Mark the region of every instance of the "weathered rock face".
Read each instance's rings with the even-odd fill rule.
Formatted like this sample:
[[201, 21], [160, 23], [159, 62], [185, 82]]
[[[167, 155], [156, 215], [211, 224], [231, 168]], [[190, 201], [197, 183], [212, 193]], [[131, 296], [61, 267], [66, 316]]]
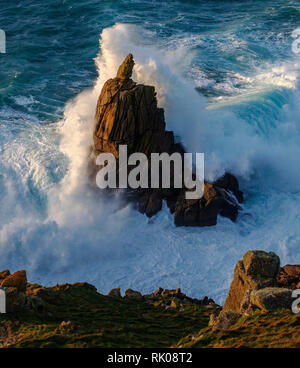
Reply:
[[[116, 78], [108, 80], [104, 85], [97, 104], [95, 119], [94, 140], [95, 155], [104, 152], [110, 153], [119, 159], [119, 145], [127, 145], [128, 155], [137, 152], [143, 153], [149, 157], [153, 153], [178, 153], [182, 156], [185, 152], [182, 146], [174, 142], [174, 132], [166, 131], [166, 127], [163, 109], [158, 108], [155, 90], [152, 86], [139, 85], [131, 79], [134, 65], [133, 55], [129, 54], [119, 68]], [[139, 211], [151, 217], [161, 210], [164, 199], [174, 216], [175, 224], [179, 226], [208, 226], [216, 224], [218, 213], [235, 221], [240, 208], [239, 204], [243, 199], [243, 195], [239, 188], [237, 179], [232, 174], [226, 174], [215, 183], [204, 183], [204, 196], [197, 200], [185, 200], [186, 188], [178, 189], [173, 188], [167, 189], [160, 188], [156, 189], [140, 189], [127, 192], [127, 198], [135, 203]], [[174, 173], [171, 171], [171, 187]], [[133, 168], [128, 167], [128, 172]]]
[[[206, 296], [202, 299], [191, 298], [182, 292], [180, 288], [176, 289], [164, 289], [160, 287], [155, 291], [153, 293], [149, 294], [142, 295], [139, 291], [128, 289], [125, 292], [124, 299], [132, 300], [141, 301], [155, 305], [165, 306], [167, 308], [179, 308], [191, 304], [204, 306], [208, 307], [216, 307], [220, 308], [214, 301]], [[113, 288], [107, 295], [111, 297], [122, 298], [120, 288]]]
[[218, 213], [235, 221], [237, 217], [239, 208], [237, 202], [231, 202], [214, 184], [206, 183], [204, 185], [204, 193], [202, 198], [197, 200], [189, 200], [185, 199], [185, 191], [181, 191], [176, 199], [174, 215], [175, 224], [178, 226], [207, 226], [216, 225]]
[[156, 302], [154, 301], [160, 300], [164, 301], [164, 304], [169, 305], [171, 305], [173, 301], [173, 307], [178, 306], [176, 307], [181, 306], [185, 304], [193, 304], [209, 306], [210, 305], [215, 305], [215, 302], [211, 299], [206, 296], [202, 299], [191, 298], [182, 292], [180, 288], [176, 289], [164, 289], [160, 287], [156, 291], [151, 294], [147, 294], [143, 296], [146, 301], [151, 301]]
[[250, 303], [255, 306], [257, 306], [260, 310], [264, 311], [268, 311], [273, 310], [280, 308], [290, 308], [294, 299], [293, 299], [291, 294], [291, 290], [286, 288], [272, 287], [269, 287], [258, 290], [253, 290], [250, 295]]
[[244, 309], [243, 303], [245, 303], [248, 292], [253, 289], [259, 289], [270, 286], [274, 286], [275, 282], [275, 278], [279, 270], [280, 261], [278, 256], [271, 252], [267, 253], [262, 251], [248, 251], [244, 256], [242, 261], [238, 261], [235, 267], [233, 280], [230, 287], [224, 306], [223, 310], [241, 314], [242, 309]]
[[227, 311], [222, 311], [219, 317], [215, 318], [214, 314], [213, 316], [212, 314], [211, 317], [209, 324], [211, 326], [215, 329], [225, 330], [231, 327], [232, 325], [236, 323], [236, 322], [240, 316], [239, 314]]
[[125, 292], [125, 298], [135, 300], [143, 300], [143, 298], [142, 294], [138, 291], [133, 290], [131, 289], [127, 289]]
[[[242, 260], [238, 261], [235, 267], [233, 280], [230, 287], [223, 309], [219, 316], [214, 323], [216, 328], [227, 328], [236, 321], [239, 316], [252, 313], [256, 309], [263, 311], [267, 311], [281, 308], [290, 309], [293, 300], [292, 295], [292, 289], [288, 288], [278, 284], [278, 278], [280, 270], [280, 259], [275, 253], [271, 252], [267, 253], [259, 250], [245, 252]], [[286, 269], [293, 274], [297, 267], [288, 265]]]
[[119, 298], [121, 298], [121, 293], [120, 288], [114, 288], [109, 292], [108, 296]]
[[148, 157], [152, 152], [169, 152], [174, 143], [174, 138], [173, 133], [165, 130], [164, 111], [158, 108], [154, 87], [150, 86], [138, 85], [131, 79], [132, 71], [134, 64], [133, 57], [130, 53], [120, 67], [116, 78], [108, 80], [103, 87], [96, 109], [96, 124], [94, 134], [94, 141], [96, 150], [102, 152], [111, 152], [117, 159], [119, 145], [127, 145], [128, 155], [137, 152], [145, 153]]
[[14, 312], [20, 310], [25, 306], [26, 302], [25, 291], [26, 291], [27, 281], [26, 271], [22, 270], [23, 271], [18, 271], [11, 275], [9, 271], [7, 270], [0, 273], [0, 287], [5, 291], [6, 297], [6, 312], [11, 313], [9, 312]]
[[26, 271], [22, 270], [20, 271], [18, 271], [11, 275], [9, 275], [2, 280], [1, 284], [0, 284], [2, 288], [8, 288], [12, 287], [17, 289], [18, 292], [25, 292], [27, 283], [27, 280]]
[[10, 275], [10, 271], [9, 270], [5, 270], [1, 272], [0, 273], [0, 284], [1, 286], [1, 281], [3, 280]]
[[276, 278], [277, 284], [282, 287], [287, 287], [291, 289], [299, 289], [300, 287], [300, 265], [285, 265], [280, 271]]

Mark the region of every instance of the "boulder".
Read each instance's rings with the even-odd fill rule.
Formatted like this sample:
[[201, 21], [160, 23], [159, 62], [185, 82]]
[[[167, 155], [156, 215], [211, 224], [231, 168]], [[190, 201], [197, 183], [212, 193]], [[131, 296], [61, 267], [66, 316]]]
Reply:
[[26, 271], [22, 270], [23, 271], [18, 271], [11, 275], [9, 270], [5, 270], [0, 273], [0, 287], [5, 291], [6, 309], [6, 313], [18, 312], [24, 308], [27, 302], [26, 296], [25, 294], [27, 283]]
[[1, 272], [0, 273], [0, 282], [10, 275], [10, 271], [9, 270], [5, 270]]
[[243, 259], [243, 264], [245, 271], [246, 275], [263, 283], [269, 279], [273, 280], [277, 275], [279, 271], [280, 265], [280, 259], [275, 253], [271, 252], [267, 253], [268, 252], [257, 250], [249, 251], [244, 254]]
[[213, 299], [211, 299], [206, 296], [202, 299], [190, 298], [186, 294], [182, 292], [180, 288], [176, 289], [164, 289], [160, 287], [156, 291], [151, 294], [144, 295], [144, 300], [152, 302], [162, 301], [169, 306], [174, 302], [172, 307], [175, 307], [175, 304], [180, 306], [186, 304], [194, 304], [203, 306], [207, 306], [216, 305]]
[[300, 278], [300, 265], [290, 265], [288, 264], [281, 268], [281, 269], [276, 279], [277, 283], [278, 286], [285, 287], [292, 289], [297, 289], [299, 288]]
[[225, 330], [229, 328], [234, 324], [238, 321], [237, 320], [242, 316], [240, 314], [227, 311], [223, 312], [223, 310], [219, 316], [220, 317], [215, 318], [214, 314], [213, 316], [212, 314], [208, 325], [213, 327], [213, 329], [218, 329]]
[[238, 261], [235, 267], [233, 280], [230, 287], [224, 306], [223, 310], [241, 314], [243, 308], [245, 310], [245, 301], [247, 298], [247, 293], [249, 290], [262, 288], [275, 285], [275, 277], [279, 271], [280, 261], [279, 257], [273, 252], [268, 253], [263, 251], [255, 250], [246, 252], [241, 261]]
[[160, 287], [152, 294], [151, 295], [151, 296], [156, 297], [161, 296], [161, 295], [164, 290], [162, 287]]
[[[145, 154], [149, 159], [152, 153], [179, 153], [182, 157], [185, 152], [183, 146], [174, 140], [174, 132], [166, 130], [164, 110], [158, 107], [155, 89], [153, 86], [138, 84], [131, 79], [134, 66], [133, 55], [129, 53], [119, 68], [116, 77], [107, 81], [103, 87], [97, 103], [95, 118], [95, 125], [93, 137], [94, 141], [94, 151], [91, 156], [95, 160], [99, 153], [107, 152], [113, 154], [117, 160], [117, 168], [120, 168], [119, 155], [119, 145], [127, 145], [127, 155], [138, 152]], [[208, 226], [215, 225], [219, 214], [235, 221], [241, 208], [238, 203], [244, 199], [236, 178], [228, 173], [214, 183], [204, 183], [204, 194], [201, 199], [193, 200], [188, 200], [184, 197], [187, 190], [182, 182], [182, 189], [174, 188], [174, 180], [175, 173], [172, 168], [170, 175], [171, 181], [171, 188], [165, 189], [159, 183], [159, 188], [153, 189], [149, 188], [123, 191], [123, 198], [133, 203], [136, 208], [147, 216], [152, 217], [161, 210], [164, 200], [174, 215], [174, 221], [177, 226]], [[91, 177], [95, 176], [95, 162], [91, 165], [93, 173]], [[128, 165], [126, 170], [130, 172], [134, 167]], [[148, 175], [150, 185], [151, 171], [150, 169]]]
[[273, 287], [270, 287], [257, 290], [253, 290], [250, 294], [250, 303], [254, 306], [258, 307], [261, 311], [269, 311], [281, 308], [290, 309], [294, 298], [292, 298], [292, 290], [285, 288]]
[[123, 297], [121, 295], [120, 288], [113, 288], [108, 294], [108, 296], [119, 298]]
[[215, 188], [213, 184], [208, 183], [204, 183], [204, 193], [202, 199], [189, 200], [185, 199], [185, 191], [182, 191], [177, 198], [175, 206], [174, 219], [176, 226], [211, 226], [216, 225], [218, 215], [228, 206], [231, 210], [225, 213], [233, 220], [236, 219], [238, 212], [238, 206], [229, 204], [221, 193]]
[[11, 275], [9, 275], [3, 280], [2, 281], [0, 285], [3, 288], [16, 288], [18, 292], [25, 292], [27, 283], [27, 278], [25, 269], [20, 271], [18, 271]]
[[131, 289], [127, 289], [125, 292], [125, 298], [135, 300], [143, 300], [143, 297], [141, 293], [137, 291]]
[[62, 321], [58, 327], [60, 330], [65, 331], [74, 331], [76, 329], [76, 325], [71, 321]]
[[163, 297], [167, 298], [171, 298], [176, 297], [178, 299], [183, 299], [186, 295], [182, 293], [180, 288], [176, 288], [178, 289], [166, 289], [162, 290], [161, 295]]
[[288, 264], [283, 267], [284, 272], [290, 276], [297, 278], [300, 278], [300, 265], [292, 265]]
[[219, 316], [216, 318], [212, 315], [212, 322], [216, 328], [225, 329], [234, 323], [239, 316], [250, 314], [256, 309], [266, 312], [280, 308], [290, 309], [293, 301], [291, 288], [278, 287], [278, 279], [281, 272], [288, 272], [294, 276], [298, 273], [298, 266], [295, 267], [290, 265], [284, 269], [280, 269], [280, 259], [275, 253], [258, 250], [252, 250], [245, 253], [242, 260], [239, 260], [236, 264], [233, 279], [228, 292], [223, 309]]
[[174, 309], [178, 308], [182, 305], [181, 300], [177, 298], [173, 298], [171, 301], [170, 308], [174, 308]]
[[243, 203], [243, 193], [239, 188], [239, 183], [235, 176], [229, 173], [225, 173], [222, 177], [215, 181], [214, 184], [217, 187], [225, 190], [234, 194], [239, 203]]

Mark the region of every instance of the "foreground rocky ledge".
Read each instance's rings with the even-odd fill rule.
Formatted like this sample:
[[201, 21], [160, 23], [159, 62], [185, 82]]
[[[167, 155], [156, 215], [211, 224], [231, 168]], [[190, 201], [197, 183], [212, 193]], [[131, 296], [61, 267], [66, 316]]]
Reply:
[[[95, 159], [99, 153], [111, 153], [118, 161], [119, 155], [119, 145], [126, 145], [128, 155], [136, 152], [143, 153], [149, 158], [152, 153], [179, 153], [182, 157], [185, 151], [183, 146], [174, 140], [174, 132], [166, 130], [166, 126], [163, 109], [158, 108], [155, 87], [138, 84], [131, 79], [134, 65], [133, 55], [129, 54], [119, 68], [116, 77], [107, 81], [104, 85], [98, 100], [95, 117], [94, 140], [94, 150], [91, 156], [91, 167], [93, 182], [96, 169]], [[204, 182], [204, 194], [201, 199], [193, 200], [188, 200], [184, 197], [187, 189], [182, 182], [182, 189], [174, 188], [173, 182], [174, 172], [171, 172], [171, 188], [143, 189], [123, 191], [123, 197], [134, 203], [139, 211], [151, 217], [161, 210], [163, 201], [165, 201], [170, 210], [174, 215], [174, 221], [177, 226], [208, 226], [215, 225], [219, 214], [235, 221], [241, 208], [239, 204], [243, 201], [243, 194], [239, 189], [238, 180], [232, 175], [228, 173], [214, 183]], [[128, 172], [133, 168], [128, 166]]]
[[211, 312], [219, 308], [212, 300], [207, 297], [201, 300], [190, 298], [179, 289], [175, 290], [157, 289], [154, 293], [143, 295], [139, 292], [128, 288], [122, 297], [119, 288], [112, 289], [108, 295], [101, 295], [95, 287], [87, 283], [81, 283], [57, 285], [53, 287], [44, 287], [40, 285], [27, 283], [25, 271], [20, 271], [10, 276], [9, 271], [0, 272], [1, 278], [0, 283], [7, 293], [8, 313], [0, 315], [0, 347], [138, 347], [168, 347], [190, 332], [201, 329], [207, 325]]
[[11, 275], [8, 270], [0, 272], [0, 287], [6, 291], [8, 314], [0, 314], [0, 347], [180, 347], [300, 347], [300, 314], [291, 313], [291, 291], [300, 287], [300, 265], [287, 265], [281, 268], [279, 259], [275, 254], [261, 251], [249, 251], [244, 255], [243, 260], [237, 262], [232, 283], [223, 309], [207, 297], [201, 300], [190, 298], [178, 289], [174, 290], [158, 289], [151, 294], [142, 295], [139, 291], [127, 289], [123, 297], [119, 288], [112, 289], [108, 295], [101, 295], [95, 287], [87, 283], [66, 284], [49, 287], [27, 283], [26, 271], [19, 271]]

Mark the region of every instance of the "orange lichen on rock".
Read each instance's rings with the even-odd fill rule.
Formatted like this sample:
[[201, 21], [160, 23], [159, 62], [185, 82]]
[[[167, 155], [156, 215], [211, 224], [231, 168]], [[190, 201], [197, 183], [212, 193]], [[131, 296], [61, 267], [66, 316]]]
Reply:
[[25, 292], [27, 283], [27, 277], [25, 269], [20, 271], [18, 271], [11, 275], [8, 275], [1, 283], [1, 287], [4, 288], [4, 287], [11, 288], [15, 288], [20, 292]]

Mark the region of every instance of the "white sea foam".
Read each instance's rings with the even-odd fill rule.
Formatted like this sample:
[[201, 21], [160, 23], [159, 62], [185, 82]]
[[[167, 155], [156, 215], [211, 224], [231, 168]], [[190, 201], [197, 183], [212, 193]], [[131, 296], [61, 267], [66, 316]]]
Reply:
[[[286, 66], [274, 66], [275, 74], [262, 76], [263, 71], [256, 71], [244, 82], [257, 91], [250, 96], [237, 96], [233, 99], [208, 102], [195, 89], [194, 83], [185, 79], [182, 72], [192, 60], [193, 56], [186, 45], [171, 49], [155, 47], [154, 36], [135, 26], [121, 23], [111, 28], [103, 29], [100, 40], [100, 52], [95, 61], [100, 74], [93, 88], [84, 91], [66, 104], [63, 120], [56, 125], [40, 126], [21, 123], [20, 127], [7, 125], [0, 153], [0, 160], [5, 163], [1, 173], [5, 178], [0, 205], [8, 211], [1, 213], [0, 238], [0, 268], [27, 268], [30, 280], [45, 283], [88, 281], [94, 283], [103, 293], [114, 287], [133, 288], [148, 292], [159, 286], [171, 288], [181, 287], [184, 292], [196, 297], [208, 295], [220, 302], [224, 301], [235, 263], [246, 250], [255, 248], [276, 251], [282, 258], [282, 262], [299, 263], [300, 257], [298, 249], [300, 238], [299, 222], [300, 180], [297, 162], [300, 154], [299, 109], [297, 75]], [[115, 76], [118, 66], [129, 52], [133, 53], [136, 64], [133, 78], [139, 82], [154, 85], [157, 90], [159, 105], [165, 108], [167, 127], [180, 137], [188, 150], [202, 152], [206, 154], [206, 178], [213, 179], [227, 170], [239, 176], [247, 199], [237, 224], [221, 217], [216, 228], [175, 228], [172, 216], [166, 208], [151, 220], [127, 207], [120, 209], [116, 200], [112, 201], [90, 190], [86, 173], [87, 159], [92, 142], [93, 119], [98, 96], [105, 81]], [[268, 91], [259, 88], [267, 77], [270, 81]], [[14, 115], [8, 112], [6, 118]]]

